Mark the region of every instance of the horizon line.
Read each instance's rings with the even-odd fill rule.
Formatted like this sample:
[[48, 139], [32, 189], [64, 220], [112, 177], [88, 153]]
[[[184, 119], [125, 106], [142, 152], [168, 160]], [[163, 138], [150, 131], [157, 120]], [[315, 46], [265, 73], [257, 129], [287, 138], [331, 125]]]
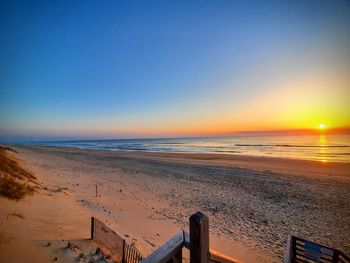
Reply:
[[[64, 142], [77, 141], [110, 140], [114, 140], [153, 139], [166, 139], [207, 138], [238, 136], [289, 136], [316, 135], [321, 135], [350, 134], [350, 126], [346, 126], [344, 127], [330, 128], [323, 130], [313, 129], [309, 128], [303, 129], [283, 129], [261, 130], [256, 130], [236, 131], [221, 133], [204, 134], [176, 136], [129, 136], [131, 137], [117, 135], [105, 137], [101, 136], [86, 136], [68, 135], [56, 136], [42, 135], [44, 136], [31, 135], [25, 136], [26, 135], [18, 136], [23, 138], [21, 139], [11, 139], [7, 136], [5, 136], [9, 138], [4, 140], [0, 139], [0, 143], [15, 143], [46, 142]], [[31, 137], [37, 137], [35, 138], [29, 138]]]

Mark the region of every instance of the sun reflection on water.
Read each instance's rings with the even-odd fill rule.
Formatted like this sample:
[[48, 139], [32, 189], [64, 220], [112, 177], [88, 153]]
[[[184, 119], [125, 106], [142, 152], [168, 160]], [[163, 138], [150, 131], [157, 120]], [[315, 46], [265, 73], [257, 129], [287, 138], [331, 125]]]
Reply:
[[328, 143], [326, 135], [322, 134], [320, 136], [319, 134], [319, 139], [318, 143], [319, 147], [319, 161], [326, 163], [328, 161], [326, 156], [329, 154], [329, 147], [327, 147]]

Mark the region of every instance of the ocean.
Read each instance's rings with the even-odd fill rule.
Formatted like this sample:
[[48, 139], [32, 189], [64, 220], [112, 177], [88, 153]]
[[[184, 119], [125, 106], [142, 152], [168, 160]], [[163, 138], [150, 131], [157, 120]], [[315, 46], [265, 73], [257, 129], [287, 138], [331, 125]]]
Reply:
[[76, 147], [82, 149], [110, 150], [111, 151], [136, 151], [159, 152], [205, 153], [230, 154], [254, 156], [277, 157], [308, 160], [314, 160], [324, 162], [337, 162], [350, 163], [350, 135], [322, 135], [275, 136], [243, 136], [221, 137], [191, 138], [171, 138], [149, 139], [124, 139], [100, 140], [53, 141], [37, 142], [31, 144], [49, 146]]

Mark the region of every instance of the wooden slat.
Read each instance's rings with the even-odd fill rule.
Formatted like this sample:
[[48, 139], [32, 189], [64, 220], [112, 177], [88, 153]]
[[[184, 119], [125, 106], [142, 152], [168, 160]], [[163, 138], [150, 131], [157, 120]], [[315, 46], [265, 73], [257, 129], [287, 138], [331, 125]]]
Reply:
[[184, 241], [183, 235], [183, 231], [180, 231], [173, 237], [155, 251], [146, 258], [140, 262], [143, 263], [165, 263], [168, 261], [178, 253], [182, 249], [183, 245], [183, 239]]
[[[325, 262], [325, 263], [329, 262], [333, 262], [333, 261], [332, 257], [329, 256], [325, 254], [321, 253], [320, 254], [320, 262]], [[300, 247], [298, 244], [296, 247], [296, 255], [300, 255], [303, 256], [305, 255], [305, 251], [304, 247]]]
[[132, 262], [137, 262], [137, 259], [135, 250], [133, 250], [132, 257]]
[[137, 261], [136, 252], [134, 249], [133, 258], [133, 262], [136, 262]]
[[339, 256], [338, 257], [341, 261], [342, 259], [342, 262], [346, 263], [350, 263], [350, 258], [343, 253], [339, 251]]
[[308, 263], [311, 262], [316, 263], [316, 261], [312, 260], [309, 259], [304, 256], [304, 255], [297, 254], [296, 253], [295, 258], [301, 261], [302, 262]]
[[135, 249], [133, 249], [134, 253], [133, 261], [136, 262], [138, 262], [137, 255], [137, 253]]
[[128, 263], [130, 262], [128, 262], [129, 260], [129, 246], [130, 245], [126, 244], [125, 249], [125, 262]]

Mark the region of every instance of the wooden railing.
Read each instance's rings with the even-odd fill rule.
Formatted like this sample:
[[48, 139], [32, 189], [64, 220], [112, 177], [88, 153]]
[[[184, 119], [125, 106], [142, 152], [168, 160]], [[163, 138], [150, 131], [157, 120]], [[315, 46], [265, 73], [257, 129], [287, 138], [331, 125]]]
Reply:
[[175, 263], [182, 262], [182, 249], [184, 245], [184, 231], [180, 231], [155, 251], [146, 258], [140, 262], [143, 263], [160, 263], [173, 262]]
[[[142, 256], [135, 247], [128, 245], [124, 239], [118, 234], [109, 228], [102, 222], [94, 218], [91, 221], [91, 239], [100, 244], [111, 252], [110, 254], [115, 261], [125, 263], [182, 263], [182, 248], [190, 249], [190, 263], [242, 263], [209, 247], [209, 220], [207, 216], [200, 212], [198, 212], [191, 216], [189, 221], [190, 225], [190, 233], [183, 230], [179, 232], [142, 261]], [[289, 236], [287, 251], [284, 263], [289, 263], [304, 262], [311, 263], [315, 262], [330, 263], [350, 263], [350, 259], [343, 253], [337, 249], [318, 244], [295, 236]]]
[[340, 251], [340, 250], [326, 246], [313, 242], [291, 235], [288, 240], [288, 244], [287, 251], [284, 263], [306, 262], [315, 263], [319, 262], [324, 263], [350, 263], [350, 258]]
[[190, 233], [183, 231], [179, 232], [141, 262], [142, 263], [182, 263], [182, 249], [186, 248], [190, 250], [190, 263], [240, 263], [239, 261], [221, 253], [209, 248], [209, 221], [207, 216], [200, 212], [198, 212], [190, 217]]

